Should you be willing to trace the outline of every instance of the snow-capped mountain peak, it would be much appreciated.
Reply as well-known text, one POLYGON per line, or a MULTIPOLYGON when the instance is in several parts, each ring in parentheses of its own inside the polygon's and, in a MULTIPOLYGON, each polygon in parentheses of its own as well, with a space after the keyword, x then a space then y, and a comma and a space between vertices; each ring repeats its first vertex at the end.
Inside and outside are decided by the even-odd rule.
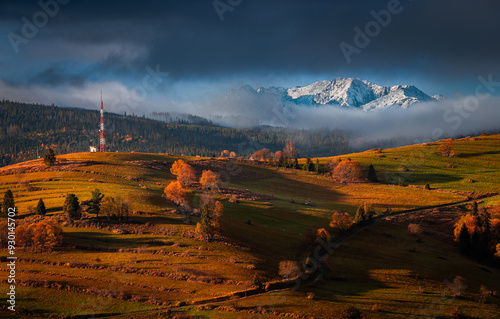
POLYGON ((398 85, 390 87, 384 87, 362 79, 356 78, 348 78, 340 77, 329 81, 319 81, 306 86, 290 88, 286 92, 284 99, 303 106, 316 106, 330 104, 345 107, 352 107, 361 108, 366 110, 377 109, 383 109, 395 106, 406 108, 411 105, 420 102, 441 100, 441 97, 431 97, 412 85, 398 85))
POLYGON ((365 80, 357 78, 349 78, 339 77, 329 81, 325 80, 315 82, 306 86, 289 88, 277 87, 272 86, 267 88, 262 87, 255 89, 248 85, 241 86, 240 88, 230 90, 224 97, 225 101, 218 104, 223 105, 231 105, 237 102, 255 106, 264 107, 271 101, 277 101, 284 106, 292 104, 302 107, 334 106, 348 108, 353 108, 365 110, 376 110, 394 107, 407 108, 412 105, 421 102, 440 101, 446 98, 441 95, 436 95, 432 97, 423 92, 413 85, 397 85, 389 87, 381 86, 365 80))

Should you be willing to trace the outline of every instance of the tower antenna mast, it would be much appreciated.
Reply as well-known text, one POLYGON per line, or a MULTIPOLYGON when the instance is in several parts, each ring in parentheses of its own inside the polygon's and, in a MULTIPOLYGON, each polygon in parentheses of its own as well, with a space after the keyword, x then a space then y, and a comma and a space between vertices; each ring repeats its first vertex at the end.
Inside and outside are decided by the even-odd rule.
POLYGON ((104 114, 102 96, 102 89, 101 91, 101 107, 100 112, 101 116, 100 125, 100 152, 106 152, 105 140, 104 131, 104 114))

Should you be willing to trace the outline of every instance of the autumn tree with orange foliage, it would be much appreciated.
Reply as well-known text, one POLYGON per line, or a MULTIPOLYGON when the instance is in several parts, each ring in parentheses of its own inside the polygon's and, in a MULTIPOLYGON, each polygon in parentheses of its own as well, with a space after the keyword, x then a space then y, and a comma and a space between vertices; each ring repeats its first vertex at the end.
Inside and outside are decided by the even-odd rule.
POLYGON ((498 234, 500 221, 494 219, 492 220, 488 211, 486 208, 477 209, 477 205, 475 202, 472 209, 472 213, 469 213, 461 217, 455 226, 454 233, 454 240, 459 243, 461 251, 465 254, 470 254, 480 258, 488 258, 492 256, 495 246, 499 241, 500 234, 498 234))
POLYGON ((463 216, 462 216, 459 221, 455 224, 454 234, 454 238, 456 242, 458 242, 460 237, 460 232, 464 224, 470 236, 476 231, 477 224, 478 220, 476 215, 471 214, 467 214, 463 216))
POLYGON ((196 180, 196 172, 192 166, 183 161, 184 160, 178 159, 180 160, 175 161, 172 166, 170 170, 172 174, 177 176, 177 180, 183 185, 181 186, 187 187, 193 184, 196 180))
POLYGON ((172 174, 177 176, 180 168, 187 163, 181 159, 180 159, 176 161, 171 165, 170 171, 172 174))
POLYGON ((335 167, 333 171, 333 177, 337 180, 341 182, 357 182, 362 180, 361 175, 362 171, 360 163, 354 160, 348 160, 344 160, 339 162, 335 167))
POLYGON ((330 223, 329 225, 333 230, 336 234, 341 234, 349 230, 354 223, 353 219, 352 219, 348 213, 344 213, 336 212, 331 215, 330 219, 330 223))
POLYGON ((220 176, 216 173, 210 170, 203 170, 202 175, 199 182, 204 190, 218 191, 221 185, 220 176))
POLYGON ((188 191, 184 188, 183 187, 179 181, 173 181, 165 188, 164 193, 166 197, 166 198, 170 200, 179 206, 187 205, 188 191))
POLYGON ((262 149, 257 151, 251 156, 256 160, 259 161, 266 161, 273 156, 269 149, 265 148, 262 149))
POLYGON ((18 244, 26 249, 37 251, 50 251, 62 244, 62 228, 53 223, 42 221, 39 222, 19 225, 16 229, 16 236, 18 244))
POLYGON ((445 157, 452 157, 456 154, 455 153, 452 148, 453 148, 453 140, 451 139, 447 139, 439 146, 438 150, 438 154, 439 154, 445 157))
POLYGON ((325 167, 329 169, 329 171, 333 173, 333 172, 338 165, 341 161, 339 158, 335 157, 330 159, 325 163, 325 167))
POLYGON ((275 157, 275 162, 280 166, 284 166, 285 164, 285 156, 283 152, 284 151, 277 151, 275 154, 274 159, 275 157))

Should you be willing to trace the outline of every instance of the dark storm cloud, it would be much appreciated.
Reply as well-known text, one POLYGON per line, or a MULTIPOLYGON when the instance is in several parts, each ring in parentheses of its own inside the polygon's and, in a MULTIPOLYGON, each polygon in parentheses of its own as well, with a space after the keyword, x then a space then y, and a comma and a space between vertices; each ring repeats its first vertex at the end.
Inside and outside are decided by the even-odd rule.
MULTIPOLYGON (((212 1, 73 1, 60 7, 60 12, 41 30, 39 35, 31 41, 55 51, 73 46, 82 50, 113 44, 137 48, 140 54, 122 57, 119 50, 112 54, 94 57, 94 63, 104 70, 119 74, 141 72, 145 66, 159 64, 175 78, 206 77, 246 73, 269 73, 286 74, 309 73, 335 74, 368 70, 389 74, 395 70, 411 73, 422 73, 430 77, 474 77, 479 74, 498 72, 499 41, 495 41, 496 30, 500 29, 500 20, 496 18, 500 8, 498 1, 418 1, 400 0, 401 13, 392 16, 389 24, 381 30, 359 54, 352 54, 352 63, 348 64, 339 46, 341 42, 353 44, 355 34, 354 27, 364 28, 366 24, 374 19, 370 12, 386 9, 391 0, 383 1, 245 1, 224 14, 224 22, 220 21, 212 1)), ((22 25, 21 17, 30 17, 41 9, 35 2, 31 4, 1 1, 2 30, 19 31, 22 25)), ((78 55, 74 58, 71 49, 65 59, 82 59, 78 55)), ((22 61, 11 52, 14 66, 22 61)), ((20 45, 21 50, 33 44, 20 45)))

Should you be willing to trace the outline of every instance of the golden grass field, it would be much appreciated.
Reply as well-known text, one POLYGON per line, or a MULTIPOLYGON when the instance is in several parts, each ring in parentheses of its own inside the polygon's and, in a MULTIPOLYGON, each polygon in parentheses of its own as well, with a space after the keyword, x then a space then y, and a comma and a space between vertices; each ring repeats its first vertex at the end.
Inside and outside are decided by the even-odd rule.
MULTIPOLYGON (((47 170, 41 159, 0 168, 0 194, 12 189, 18 211, 18 220, 33 218, 29 212, 42 197, 48 210, 47 218, 56 218, 62 214, 62 206, 67 193, 74 193, 81 200, 89 200, 95 187, 108 196, 119 196, 130 200, 133 212, 130 225, 111 224, 104 228, 86 227, 63 224, 64 245, 51 253, 15 252, 20 260, 16 272, 18 317, 82 317, 129 314, 129 318, 173 317, 174 312, 166 313, 167 308, 201 318, 281 318, 292 314, 300 318, 337 318, 349 304, 362 310, 364 318, 407 318, 412 315, 447 316, 456 309, 472 318, 495 318, 500 312, 500 299, 491 295, 485 303, 479 303, 479 285, 485 285, 492 290, 500 288, 500 270, 460 255, 455 244, 425 233, 416 237, 401 225, 384 221, 369 226, 344 241, 324 264, 328 271, 325 278, 296 290, 273 291, 209 306, 188 305, 252 288, 252 279, 257 275, 265 282, 279 280, 278 265, 281 260, 295 260, 304 255, 306 233, 313 228, 328 228, 329 218, 333 211, 347 212, 353 216, 358 206, 365 203, 372 204, 379 214, 461 201, 489 193, 488 199, 479 201, 482 206, 499 205, 500 181, 500 134, 454 140, 455 157, 447 158, 435 154, 440 142, 383 150, 374 150, 340 157, 358 160, 364 168, 373 163, 381 183, 335 183, 325 174, 239 162, 232 160, 182 157, 199 170, 210 167, 221 174, 227 187, 243 197, 236 203, 229 202, 227 196, 217 195, 226 208, 220 225, 226 242, 206 242, 189 237, 197 222, 185 225, 182 217, 174 212, 175 206, 162 196, 165 186, 176 178, 167 170, 173 162, 181 157, 139 153, 76 153, 57 156, 58 164, 47 170), (469 287, 462 298, 454 298, 445 283, 458 275, 465 277, 469 287), (155 309, 162 310, 151 314, 130 314, 155 309), (124 234, 116 229, 133 231, 124 234), (431 190, 423 189, 429 183, 431 190)), ((3 282, 0 292, 4 297, 8 286, 3 282)), ((3 309, 0 314, 9 317, 11 313, 3 309)), ((450 211, 452 218, 460 214, 450 211)), ((321 164, 329 158, 319 158, 321 164)))

